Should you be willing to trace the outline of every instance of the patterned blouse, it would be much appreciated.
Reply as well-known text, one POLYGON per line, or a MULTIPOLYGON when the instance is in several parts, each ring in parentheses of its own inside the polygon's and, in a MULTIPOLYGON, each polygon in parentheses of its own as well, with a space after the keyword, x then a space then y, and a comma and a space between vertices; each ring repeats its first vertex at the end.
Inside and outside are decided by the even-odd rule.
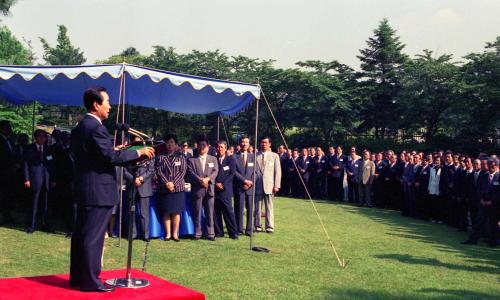
POLYGON ((187 162, 185 156, 178 152, 177 152, 172 155, 168 155, 166 154, 157 156, 155 163, 155 167, 158 183, 158 188, 157 186, 159 192, 167 193, 171 192, 166 188, 166 182, 173 182, 174 186, 174 192, 183 192, 185 189, 185 183, 184 178, 186 174, 187 168, 187 162))

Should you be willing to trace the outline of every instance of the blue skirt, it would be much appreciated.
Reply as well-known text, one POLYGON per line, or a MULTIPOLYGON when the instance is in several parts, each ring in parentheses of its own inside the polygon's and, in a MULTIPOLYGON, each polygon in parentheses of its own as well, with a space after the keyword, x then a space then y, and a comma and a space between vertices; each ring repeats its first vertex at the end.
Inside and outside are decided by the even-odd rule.
POLYGON ((157 193, 158 199, 158 205, 160 209, 161 216, 164 216, 168 214, 179 214, 185 210, 185 194, 183 190, 182 192, 170 193, 157 193))

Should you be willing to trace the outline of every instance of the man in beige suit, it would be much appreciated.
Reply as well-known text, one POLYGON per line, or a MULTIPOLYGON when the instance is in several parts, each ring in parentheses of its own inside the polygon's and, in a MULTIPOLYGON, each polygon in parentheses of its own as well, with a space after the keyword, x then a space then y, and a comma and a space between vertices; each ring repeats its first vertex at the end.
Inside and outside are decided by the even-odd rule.
POLYGON ((358 173, 357 171, 358 178, 359 200, 359 205, 363 205, 365 202, 367 206, 372 207, 373 205, 371 199, 371 188, 373 181, 375 177, 375 166, 374 162, 370 160, 370 152, 367 150, 363 150, 363 161, 358 164, 358 173))
POLYGON ((280 160, 278 154, 271 151, 271 139, 266 136, 261 139, 261 150, 256 155, 256 162, 257 166, 256 170, 255 197, 255 204, 254 221, 255 231, 259 232, 262 231, 261 224, 261 201, 263 201, 265 206, 265 224, 267 233, 274 233, 273 195, 279 191, 281 182, 281 169, 280 160))

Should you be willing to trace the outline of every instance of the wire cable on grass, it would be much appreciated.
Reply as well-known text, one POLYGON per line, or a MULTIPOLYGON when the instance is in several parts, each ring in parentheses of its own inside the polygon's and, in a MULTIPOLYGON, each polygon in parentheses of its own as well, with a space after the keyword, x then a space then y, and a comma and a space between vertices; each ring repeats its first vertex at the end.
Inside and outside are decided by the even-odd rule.
MULTIPOLYGON (((319 213, 315 203, 312 198, 294 160, 291 160, 299 176, 301 182, 307 194, 307 196, 316 214, 333 252, 341 268, 346 268, 347 264, 346 260, 340 257, 329 234, 319 213)), ((282 139, 285 145, 286 149, 289 149, 288 145, 280 127, 267 99, 263 90, 259 83, 258 85, 260 90, 263 98, 266 104, 271 116, 282 139)))

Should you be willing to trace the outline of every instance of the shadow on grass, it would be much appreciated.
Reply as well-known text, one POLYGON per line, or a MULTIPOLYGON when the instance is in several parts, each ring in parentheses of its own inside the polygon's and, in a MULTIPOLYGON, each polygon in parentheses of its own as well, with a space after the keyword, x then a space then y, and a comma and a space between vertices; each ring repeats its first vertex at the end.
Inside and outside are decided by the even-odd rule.
POLYGON ((410 255, 406 254, 383 254, 373 256, 380 259, 389 260, 393 260, 408 264, 413 264, 424 265, 447 268, 453 270, 460 270, 474 272, 485 272, 493 274, 498 274, 500 271, 500 269, 494 267, 476 266, 471 266, 459 265, 448 263, 441 262, 440 260, 434 258, 420 257, 410 255))
POLYGON ((460 255, 466 261, 470 263, 485 264, 490 265, 493 267, 473 266, 463 266, 443 263, 433 258, 396 256, 399 254, 389 254, 385 256, 377 257, 380 259, 390 259, 397 260, 408 263, 435 265, 452 269, 479 272, 500 273, 500 250, 479 245, 474 246, 470 245, 462 245, 460 242, 467 239, 467 233, 458 233, 455 228, 418 219, 401 216, 399 211, 385 209, 373 208, 359 207, 349 203, 341 202, 335 202, 323 200, 314 200, 315 203, 330 204, 341 206, 344 211, 359 215, 364 215, 373 221, 390 226, 390 231, 384 233, 387 235, 408 239, 427 244, 440 251, 460 255))
POLYGON ((392 256, 378 257, 381 259, 391 259, 400 260, 409 263, 436 265, 453 269, 460 269, 468 271, 499 273, 500 250, 479 245, 473 246, 459 243, 467 238, 467 233, 460 233, 454 228, 448 226, 402 216, 396 211, 374 208, 376 209, 357 207, 350 205, 342 204, 344 210, 351 213, 364 215, 376 222, 388 225, 391 231, 384 233, 388 235, 413 240, 423 243, 430 244, 435 249, 445 252, 461 255, 464 260, 473 260, 473 262, 491 265, 495 267, 490 268, 481 266, 473 267, 446 264, 426 258, 404 257, 392 256))
POLYGON ((396 292, 392 293, 384 291, 374 291, 358 289, 333 289, 328 291, 325 298, 330 299, 396 299, 419 300, 425 299, 442 300, 469 299, 498 299, 496 295, 483 292, 479 292, 460 289, 455 290, 449 289, 426 288, 414 291, 409 291, 404 294, 398 293, 396 292))

